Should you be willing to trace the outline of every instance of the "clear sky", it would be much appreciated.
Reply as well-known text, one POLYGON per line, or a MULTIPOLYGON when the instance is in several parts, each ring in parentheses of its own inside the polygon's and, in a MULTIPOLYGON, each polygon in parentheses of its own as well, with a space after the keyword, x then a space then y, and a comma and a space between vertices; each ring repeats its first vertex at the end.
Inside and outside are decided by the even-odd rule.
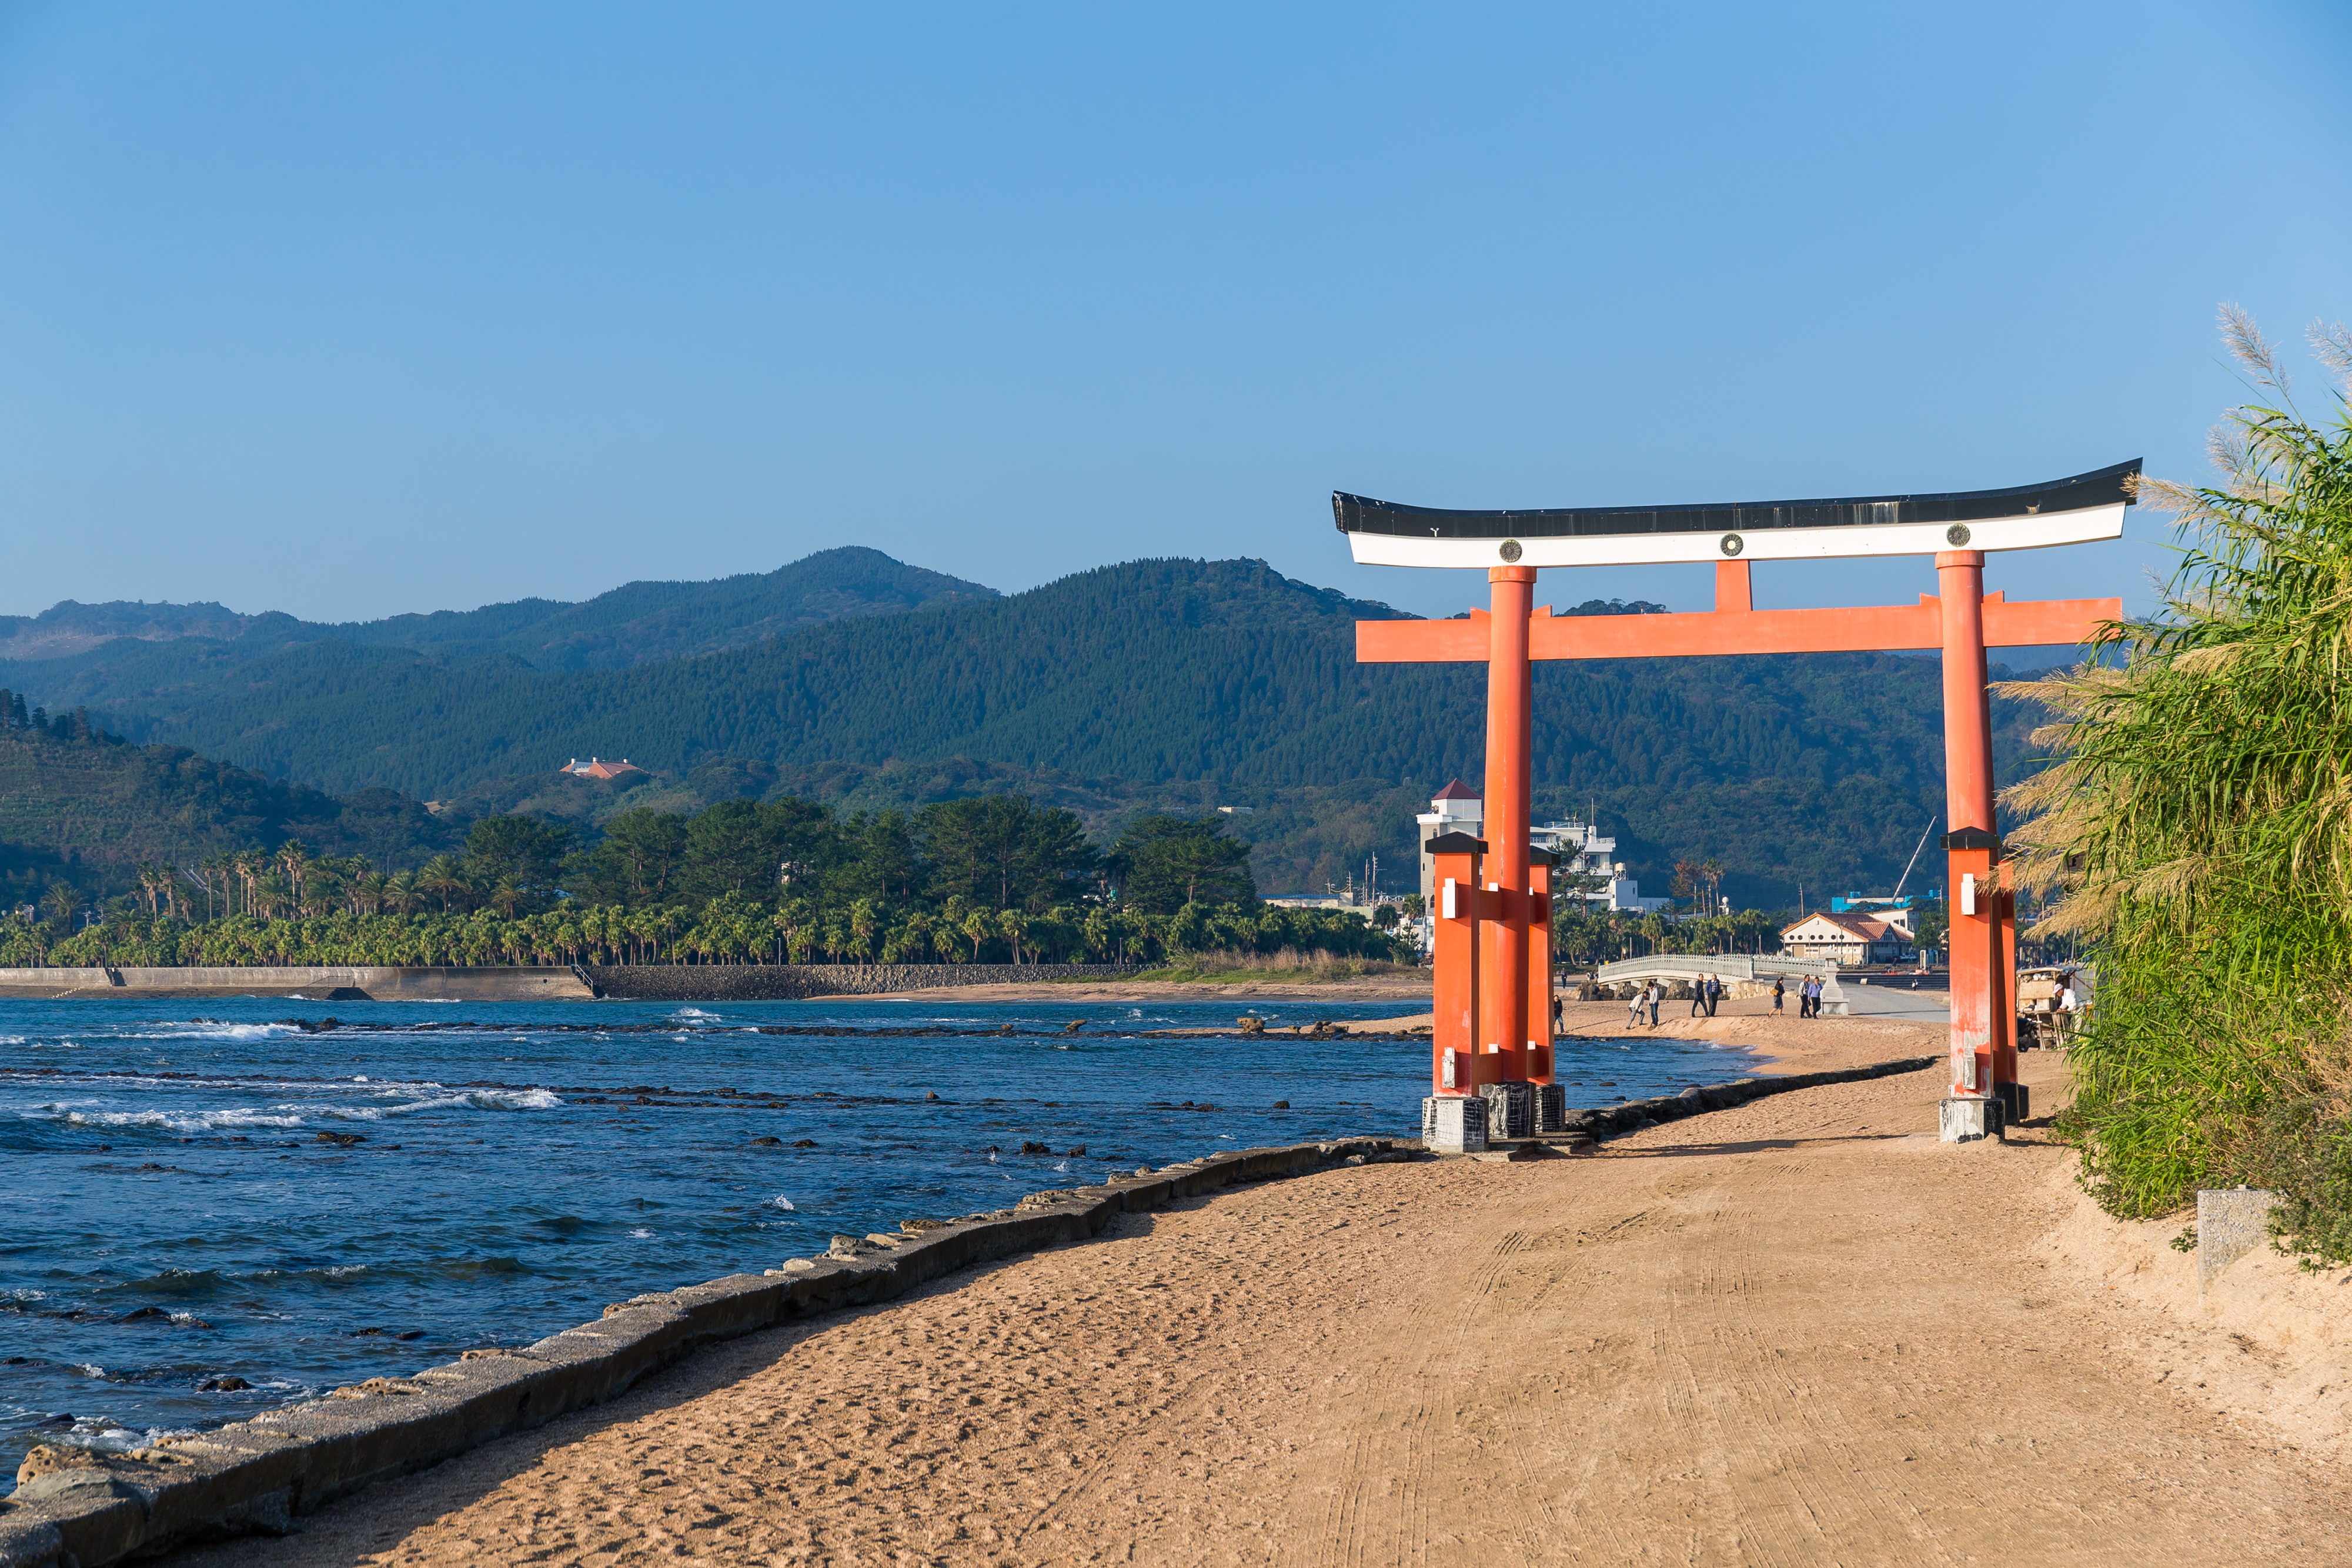
MULTIPOLYGON (((1010 591, 1137 555, 1260 556, 1288 574, 1430 612, 1484 600, 1477 575, 1352 568, 1329 521, 1330 489, 1454 507, 1764 499, 2027 484, 2143 455, 2157 473, 2200 477, 2203 431, 2242 392, 2215 346, 2215 305, 2241 301, 2278 338, 2352 308, 2352 6, 2327 2, 1543 5, 246 4, 0 4, 0 612, 31 613, 62 598, 198 600, 342 619, 760 570, 849 541, 1010 591)), ((1990 577, 2013 593, 2146 593, 2164 530, 2137 513, 2125 544, 2007 557, 1990 577)), ((1925 562, 1759 568, 1762 603, 1865 602, 1933 588, 1925 562)), ((1704 607, 1706 568, 1547 573, 1543 601, 1615 595, 1704 607)))

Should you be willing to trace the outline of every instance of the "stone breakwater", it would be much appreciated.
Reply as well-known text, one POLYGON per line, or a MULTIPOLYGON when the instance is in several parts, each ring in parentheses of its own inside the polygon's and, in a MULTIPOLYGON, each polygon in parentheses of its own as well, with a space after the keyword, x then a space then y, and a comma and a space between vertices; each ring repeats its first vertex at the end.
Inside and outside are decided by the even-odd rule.
POLYGON ((1608 1106, 1569 1111, 1563 1123, 1567 1138, 1611 1136, 1711 1111, 1727 1109, 1769 1095, 1838 1083, 1852 1082, 1916 1071, 1941 1065, 1944 1059, 1936 1055, 1895 1060, 1861 1067, 1738 1080, 1608 1106))
POLYGON ((70 967, 0 968, 0 998, 295 997, 331 1001, 393 1000, 528 1001, 601 998, 675 1002, 793 1000, 983 984, 1117 978, 1139 972, 1133 965, 774 965, 515 966, 70 967))
MULTIPOLYGON (((240 1533, 289 1533, 298 1517, 373 1483, 418 1471, 484 1444, 610 1399, 699 1347, 829 1312, 888 1301, 925 1283, 984 1262, 1092 1238, 1114 1218, 1239 1184, 1425 1155, 1417 1141, 1363 1138, 1242 1151, 1185 1162, 1096 1186, 1034 1192, 1013 1207, 947 1221, 908 1219, 898 1233, 835 1237, 826 1255, 610 1305, 600 1319, 513 1350, 473 1350, 457 1361, 404 1377, 376 1377, 335 1390, 329 1397, 117 1456, 43 1447, 26 1458, 16 1493, 0 1505, 0 1568, 88 1568, 240 1533)), ((1919 1057, 1860 1068, 1748 1080, 1577 1113, 1581 1136, 1605 1136, 1801 1089, 1916 1071, 1941 1064, 1941 1057, 1919 1057)))
POLYGON ((600 996, 625 999, 678 1002, 793 1000, 824 997, 887 995, 909 990, 985 984, 1015 984, 1066 980, 1114 979, 1140 972, 1136 966, 1088 965, 687 965, 586 966, 581 970, 600 996))

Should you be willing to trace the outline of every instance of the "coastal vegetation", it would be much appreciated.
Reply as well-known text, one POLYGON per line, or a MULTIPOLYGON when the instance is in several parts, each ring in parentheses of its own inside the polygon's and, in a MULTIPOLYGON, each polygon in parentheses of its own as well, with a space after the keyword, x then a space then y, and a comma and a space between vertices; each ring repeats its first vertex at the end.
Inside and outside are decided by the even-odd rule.
MULTIPOLYGON (((2230 414, 2211 443, 2223 482, 2205 488, 2147 482, 2139 500, 2179 516, 2191 540, 2158 617, 2107 631, 2100 661, 2011 692, 2059 715, 2042 737, 2058 759, 2009 796, 2032 820, 2012 837, 2023 878, 2063 892, 2042 929, 2081 937, 2097 966, 2096 1004, 2070 1055, 2076 1097, 2060 1124, 2081 1149, 2088 1188, 2116 1213, 2149 1218, 2182 1208, 2200 1188, 2254 1185, 2283 1195, 2273 1224, 2307 1260, 2352 1260, 2352 417, 2339 393, 2332 426, 2315 425, 2296 411, 2275 352, 2242 312, 2224 311, 2225 340, 2266 397, 2230 414)), ((2313 330, 2318 355, 2352 385, 2352 333, 2313 330)))
POLYGON ((1010 795, 940 802, 914 812, 835 814, 811 800, 727 801, 691 815, 637 809, 612 820, 593 843, 582 844, 570 826, 517 815, 474 822, 460 852, 388 873, 362 855, 314 855, 299 840, 209 857, 194 867, 142 866, 136 888, 89 920, 79 893, 62 881, 0 919, 0 964, 151 966, 657 963, 1151 963, 1202 950, 1310 956, 1307 961, 1401 957, 1392 936, 1348 914, 1259 905, 1248 874, 1246 845, 1228 837, 1224 818, 1146 815, 1099 848, 1075 814, 1010 795))

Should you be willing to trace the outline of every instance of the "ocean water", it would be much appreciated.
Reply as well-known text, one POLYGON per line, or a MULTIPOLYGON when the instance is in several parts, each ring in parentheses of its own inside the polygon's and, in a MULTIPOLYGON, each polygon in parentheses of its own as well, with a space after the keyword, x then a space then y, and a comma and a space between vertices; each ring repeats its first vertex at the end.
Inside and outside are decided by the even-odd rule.
MULTIPOLYGON (((1349 1135, 1416 1135, 1429 1048, 1414 1041, 1140 1038, 1146 1029, 1231 1026, 1236 1004, 951 1004, 947 1002, 355 1004, 240 1000, 0 1002, 0 1152, 8 1183, 0 1241, 0 1490, 28 1445, 51 1438, 114 1448, 247 1416, 367 1376, 409 1374, 477 1346, 522 1343, 598 1315, 604 1303, 824 1251, 831 1238, 1011 1206, 1021 1196, 1225 1149, 1349 1135), (331 1014, 339 1027, 311 1033, 283 1020, 331 1014)), ((1571 1103, 1593 1104, 1745 1075, 1748 1053, 1690 1041, 1637 1039, 1564 1043, 1559 1062, 1571 1103)), ((1275 1024, 1396 1016, 1391 1002, 1268 1006, 1275 1024)))

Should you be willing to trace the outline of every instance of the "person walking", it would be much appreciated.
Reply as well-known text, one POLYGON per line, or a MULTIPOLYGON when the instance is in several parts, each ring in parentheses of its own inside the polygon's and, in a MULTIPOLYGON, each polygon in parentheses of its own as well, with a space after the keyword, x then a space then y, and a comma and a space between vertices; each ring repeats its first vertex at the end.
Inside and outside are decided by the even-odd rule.
POLYGON ((1800 1019, 1810 1019, 1812 1015, 1812 980, 1809 976, 1799 981, 1800 1019))
POLYGON ((1691 987, 1691 1004, 1690 1016, 1695 1018, 1705 1016, 1706 1009, 1706 976, 1694 977, 1691 987))
POLYGON ((1664 988, 1659 981, 1653 979, 1648 988, 1649 1027, 1654 1030, 1658 1027, 1660 1005, 1664 998, 1664 988))
POLYGON ((1716 1016, 1717 1009, 1724 991, 1723 984, 1718 976, 1711 973, 1705 977, 1706 1016, 1711 1019, 1716 1016))
POLYGON ((1785 982, 1782 977, 1775 977, 1771 995, 1771 1011, 1776 1018, 1784 1016, 1785 982))

